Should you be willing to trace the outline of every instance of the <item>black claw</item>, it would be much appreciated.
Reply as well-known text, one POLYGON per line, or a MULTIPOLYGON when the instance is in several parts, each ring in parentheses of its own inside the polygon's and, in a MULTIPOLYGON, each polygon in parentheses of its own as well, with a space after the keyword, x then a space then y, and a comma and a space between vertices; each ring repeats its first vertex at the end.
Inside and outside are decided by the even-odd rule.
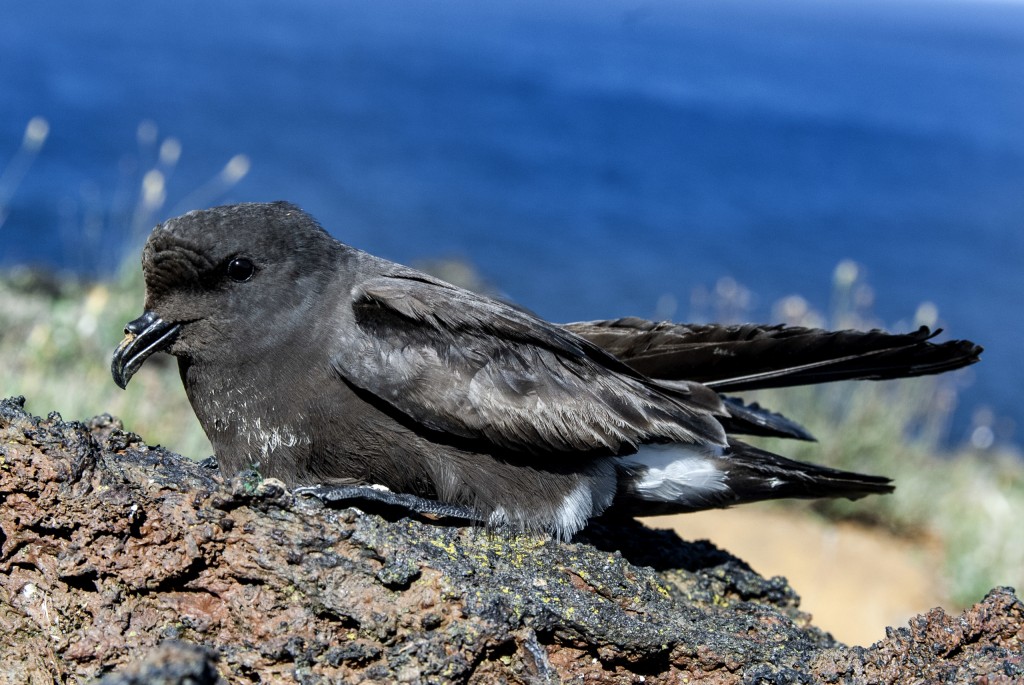
POLYGON ((215 470, 219 470, 219 463, 216 456, 210 456, 198 462, 199 466, 204 469, 215 470))

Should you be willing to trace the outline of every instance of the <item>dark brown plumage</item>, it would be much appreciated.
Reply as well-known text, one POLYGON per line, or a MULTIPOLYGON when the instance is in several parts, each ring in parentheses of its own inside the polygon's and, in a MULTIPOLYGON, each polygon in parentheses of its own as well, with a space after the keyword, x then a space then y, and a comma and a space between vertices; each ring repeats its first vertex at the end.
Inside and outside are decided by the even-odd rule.
POLYGON ((907 335, 850 331, 832 332, 780 326, 688 326, 631 319, 559 325, 337 242, 294 205, 278 203, 229 206, 191 213, 157 226, 145 246, 146 314, 129 324, 111 365, 115 380, 123 387, 150 354, 161 349, 177 356, 186 391, 227 475, 248 466, 329 499, 371 496, 429 511, 465 515, 491 524, 547 530, 566 538, 609 508, 632 514, 689 511, 777 497, 860 496, 892 490, 889 480, 798 463, 748 446, 726 434, 745 433, 810 438, 801 427, 786 418, 717 392, 860 378, 894 378, 948 370, 976 362, 981 348, 962 340, 934 345, 926 328, 907 335), (385 485, 399 497, 359 488, 371 484, 385 485))
POLYGON ((910 334, 891 334, 880 330, 862 331, 851 330, 833 331, 781 325, 740 324, 736 325, 655 323, 632 317, 615 320, 568 324, 566 328, 598 345, 643 374, 662 380, 686 380, 699 382, 719 391, 738 391, 806 385, 846 380, 883 380, 941 373, 977 361, 982 348, 969 341, 957 340, 934 344, 928 342, 940 333, 923 326, 910 334))

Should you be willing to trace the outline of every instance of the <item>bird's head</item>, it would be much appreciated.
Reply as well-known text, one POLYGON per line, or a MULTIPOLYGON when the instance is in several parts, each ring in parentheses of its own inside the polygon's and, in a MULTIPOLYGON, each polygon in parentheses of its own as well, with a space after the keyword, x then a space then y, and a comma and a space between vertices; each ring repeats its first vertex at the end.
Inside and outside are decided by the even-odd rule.
POLYGON ((191 212, 156 226, 144 247, 142 263, 146 289, 144 314, 124 326, 125 337, 113 354, 111 371, 115 381, 123 389, 149 356, 160 350, 193 361, 246 361, 238 357, 260 355, 269 330, 285 335, 301 329, 317 312, 310 311, 318 300, 317 296, 333 273, 342 245, 329 236, 310 216, 293 205, 283 202, 267 204, 241 204, 191 212))

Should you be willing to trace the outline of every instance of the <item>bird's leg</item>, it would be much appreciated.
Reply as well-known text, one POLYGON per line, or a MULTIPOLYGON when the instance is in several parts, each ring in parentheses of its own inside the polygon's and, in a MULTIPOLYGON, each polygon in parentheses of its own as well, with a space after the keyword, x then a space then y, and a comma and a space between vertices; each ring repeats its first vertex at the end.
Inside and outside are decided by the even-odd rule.
POLYGON ((410 494, 393 492, 380 486, 358 485, 316 485, 296 488, 293 493, 297 495, 306 495, 315 497, 326 503, 333 504, 343 502, 365 502, 397 507, 422 515, 437 517, 462 519, 470 521, 482 521, 480 514, 468 507, 423 498, 410 494))

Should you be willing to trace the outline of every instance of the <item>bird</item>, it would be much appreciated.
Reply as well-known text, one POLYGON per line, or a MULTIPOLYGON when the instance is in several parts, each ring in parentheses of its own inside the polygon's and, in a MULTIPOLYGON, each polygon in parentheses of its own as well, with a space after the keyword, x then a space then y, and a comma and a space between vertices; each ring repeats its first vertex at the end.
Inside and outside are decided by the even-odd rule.
POLYGON ((163 351, 176 357, 184 389, 225 477, 250 468, 299 492, 329 502, 378 501, 430 517, 459 517, 483 525, 570 539, 593 519, 606 515, 638 516, 690 512, 776 498, 860 497, 894 491, 890 479, 796 461, 739 440, 743 434, 811 440, 812 436, 795 421, 727 393, 854 379, 880 380, 944 372, 977 362, 983 348, 965 339, 934 343, 935 332, 832 331, 784 325, 691 325, 632 318, 555 325, 507 301, 472 292, 337 241, 310 215, 288 202, 237 204, 193 211, 156 225, 143 247, 144 314, 129 323, 111 361, 112 378, 123 389, 151 354, 163 351))

